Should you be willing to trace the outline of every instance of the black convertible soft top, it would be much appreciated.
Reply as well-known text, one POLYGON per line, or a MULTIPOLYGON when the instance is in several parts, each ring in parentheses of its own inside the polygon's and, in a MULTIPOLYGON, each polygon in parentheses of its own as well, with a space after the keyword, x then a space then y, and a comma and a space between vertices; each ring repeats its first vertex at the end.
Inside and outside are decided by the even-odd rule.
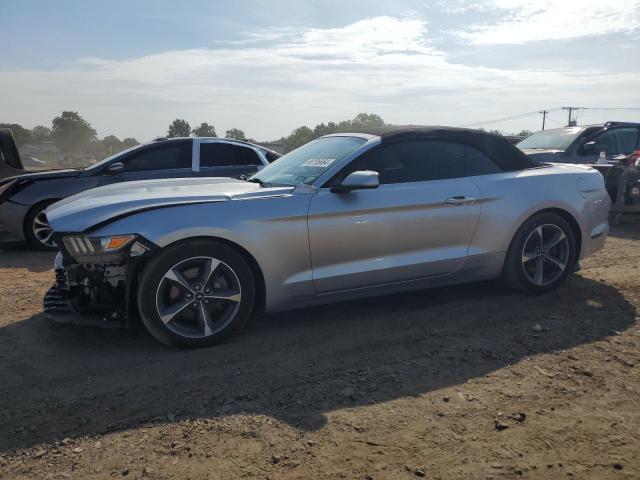
POLYGON ((494 161, 504 171, 522 170, 539 166, 527 157, 528 156, 515 146, 505 137, 478 130, 439 126, 413 126, 390 126, 368 129, 358 130, 358 132, 381 137, 383 144, 387 144, 402 141, 425 139, 448 141, 455 143, 461 143, 478 149, 494 161))

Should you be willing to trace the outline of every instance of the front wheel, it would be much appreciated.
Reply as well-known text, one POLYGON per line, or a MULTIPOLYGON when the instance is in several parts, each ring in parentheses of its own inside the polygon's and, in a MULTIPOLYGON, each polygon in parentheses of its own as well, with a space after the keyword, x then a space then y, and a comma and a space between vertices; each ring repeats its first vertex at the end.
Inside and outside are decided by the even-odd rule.
POLYGON ((253 308, 255 296, 255 286, 253 274, 246 260, 232 248, 220 242, 204 240, 193 240, 184 242, 162 251, 149 262, 143 271, 137 294, 139 310, 144 324, 154 337, 168 346, 179 347, 201 347, 213 345, 220 342, 239 329, 247 322, 253 308))
POLYGON ((503 277, 508 286, 523 291, 533 293, 543 293, 554 289, 563 283, 573 270, 577 260, 576 241, 573 230, 566 220, 557 214, 550 212, 543 212, 533 216, 526 221, 515 234, 508 250, 503 271, 503 277))
POLYGON ((38 203, 31 208, 25 218, 25 236, 29 244, 38 250, 53 251, 59 250, 58 249, 53 238, 53 230, 48 221, 45 212, 46 208, 58 200, 49 200, 38 203))

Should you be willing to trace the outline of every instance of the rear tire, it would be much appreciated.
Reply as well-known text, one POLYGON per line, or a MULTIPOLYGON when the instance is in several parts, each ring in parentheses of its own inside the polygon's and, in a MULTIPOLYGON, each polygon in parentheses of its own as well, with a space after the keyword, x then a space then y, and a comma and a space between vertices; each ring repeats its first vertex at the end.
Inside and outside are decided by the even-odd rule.
POLYGON ((56 202, 58 200, 48 200, 37 203, 30 209, 25 218, 24 227, 25 237, 30 246, 36 249, 44 251, 57 251, 58 249, 51 236, 53 232, 44 213, 47 207, 56 202))
POLYGON ((214 240, 197 239, 183 242, 162 251, 149 261, 142 273, 137 295, 138 305, 142 320, 148 330, 156 339, 171 347, 193 348, 210 346, 221 342, 244 326, 252 313, 255 300, 255 281, 250 266, 241 254, 225 244, 214 240))
POLYGON ((550 212, 542 212, 532 216, 518 229, 508 249, 503 270, 503 278, 506 284, 511 288, 528 293, 541 294, 555 289, 562 284, 573 271, 577 261, 576 240, 573 230, 567 221, 557 214, 550 212))

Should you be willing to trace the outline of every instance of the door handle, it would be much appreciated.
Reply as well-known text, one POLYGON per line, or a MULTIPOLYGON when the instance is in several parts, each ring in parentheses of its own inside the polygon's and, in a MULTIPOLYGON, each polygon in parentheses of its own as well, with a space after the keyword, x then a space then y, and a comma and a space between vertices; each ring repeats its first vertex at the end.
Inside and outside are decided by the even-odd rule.
POLYGON ((453 196, 455 197, 450 197, 445 200, 445 204, 452 205, 464 205, 468 204, 473 203, 477 200, 475 197, 463 196, 453 196))

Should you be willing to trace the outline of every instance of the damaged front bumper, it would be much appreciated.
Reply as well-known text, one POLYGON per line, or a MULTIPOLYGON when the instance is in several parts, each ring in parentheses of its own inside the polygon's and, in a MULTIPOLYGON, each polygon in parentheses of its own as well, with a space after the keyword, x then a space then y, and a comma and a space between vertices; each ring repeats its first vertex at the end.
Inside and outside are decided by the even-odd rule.
POLYGON ((84 251, 71 251, 75 243, 65 242, 60 235, 55 241, 61 246, 54 263, 55 275, 55 283, 44 296, 44 311, 46 317, 57 322, 93 326, 127 328, 131 326, 131 320, 137 316, 137 306, 135 300, 135 287, 137 283, 137 275, 146 261, 157 247, 141 237, 137 237, 122 249, 106 254, 97 253, 92 256, 86 251, 90 249, 89 243, 83 243, 84 251))

